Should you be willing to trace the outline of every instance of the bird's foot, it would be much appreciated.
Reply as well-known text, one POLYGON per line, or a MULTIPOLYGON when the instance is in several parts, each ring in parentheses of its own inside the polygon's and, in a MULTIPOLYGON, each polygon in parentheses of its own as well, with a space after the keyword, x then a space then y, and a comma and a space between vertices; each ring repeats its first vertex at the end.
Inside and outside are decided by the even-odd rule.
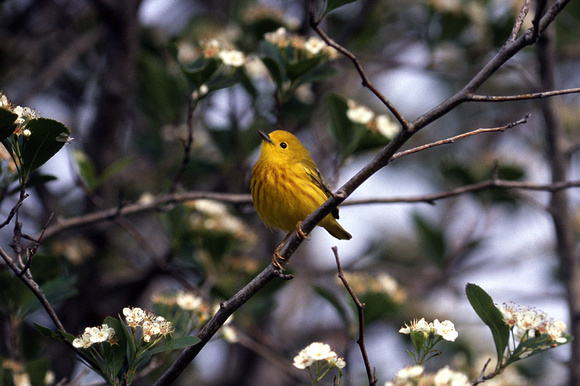
POLYGON ((302 239, 306 239, 308 235, 304 232, 303 231, 301 225, 302 225, 302 221, 298 221, 298 222, 296 226, 296 234, 298 238, 302 239))
POLYGON ((273 254, 272 264, 281 271, 285 271, 281 264, 286 259, 280 255, 280 251, 284 244, 284 241, 283 243, 279 245, 273 254))

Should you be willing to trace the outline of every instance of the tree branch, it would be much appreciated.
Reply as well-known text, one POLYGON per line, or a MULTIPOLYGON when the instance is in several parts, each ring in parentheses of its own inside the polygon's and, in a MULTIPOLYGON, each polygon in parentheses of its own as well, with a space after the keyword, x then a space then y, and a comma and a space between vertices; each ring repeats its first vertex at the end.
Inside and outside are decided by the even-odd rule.
POLYGON ((412 203, 423 202, 431 204, 435 204, 436 201, 464 194, 477 192, 492 188, 515 189, 541 191, 555 192, 571 188, 580 187, 580 180, 559 182, 546 184, 495 179, 490 179, 484 181, 441 192, 437 193, 423 195, 399 197, 379 198, 359 199, 349 200, 343 203, 342 206, 377 204, 406 203, 412 203))
POLYGON ((527 113, 524 117, 516 121, 503 126, 492 128, 482 128, 478 129, 452 137, 420 146, 404 151, 394 154, 390 161, 392 161, 417 152, 441 145, 454 143, 457 140, 465 138, 471 136, 484 133, 497 132, 503 132, 518 125, 522 124, 527 123, 527 119, 530 117, 530 113, 527 113))
POLYGON ((501 67, 518 52, 537 41, 537 37, 549 26, 554 19, 571 0, 557 0, 541 19, 536 28, 531 28, 525 33, 513 42, 507 41, 498 52, 462 89, 445 101, 410 123, 409 128, 410 132, 415 132, 421 129, 447 113, 457 106, 464 102, 469 101, 469 97, 501 67))
POLYGON ((63 220, 57 220, 54 225, 49 227, 45 233, 45 238, 49 238, 55 235, 71 229, 101 221, 108 220, 112 220, 120 216, 124 216, 157 210, 168 210, 165 206, 185 201, 200 199, 209 199, 236 204, 247 204, 251 203, 251 196, 247 194, 230 194, 210 192, 186 192, 164 195, 147 202, 138 202, 115 207, 81 216, 63 220))
POLYGON ((537 99, 541 99, 543 98, 580 92, 580 87, 576 88, 572 88, 568 89, 534 93, 517 95, 501 96, 491 96, 471 94, 466 97, 467 101, 482 102, 501 102, 522 100, 537 99))
POLYGON ((361 78, 363 87, 367 87, 392 113, 402 126, 403 130, 407 130, 408 126, 408 122, 404 117, 392 103, 375 87, 369 79, 360 62, 355 55, 329 37, 324 31, 320 29, 318 25, 320 21, 316 19, 315 12, 315 6, 316 0, 311 0, 310 17, 310 27, 331 47, 332 47, 349 59, 350 59, 361 78))
POLYGON ((376 385, 377 379, 374 372, 371 367, 364 341, 364 310, 365 304, 361 303, 347 281, 345 276, 339 259, 337 247, 336 246, 332 248, 337 265, 338 276, 356 305, 358 314, 359 328, 359 337, 356 343, 359 345, 368 379, 370 386, 376 385))
POLYGON ((516 39, 521 29, 521 27, 529 11, 530 7, 531 0, 525 0, 519 12, 515 22, 511 33, 507 43, 509 44, 514 42, 516 39))

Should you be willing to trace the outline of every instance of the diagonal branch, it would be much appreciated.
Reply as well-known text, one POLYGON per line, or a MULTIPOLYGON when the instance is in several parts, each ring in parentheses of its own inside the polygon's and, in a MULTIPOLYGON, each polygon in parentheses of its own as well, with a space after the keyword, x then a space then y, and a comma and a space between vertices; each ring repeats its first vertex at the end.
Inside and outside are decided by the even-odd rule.
MULTIPOLYGON (((375 94, 391 111, 403 126, 403 130, 370 162, 365 166, 322 205, 302 222, 302 230, 308 233, 327 215, 346 199, 350 194, 375 173, 388 164, 397 150, 401 148, 414 133, 448 112, 461 103, 465 102, 468 95, 472 94, 500 67, 524 47, 534 43, 533 32, 529 31, 512 43, 505 45, 500 51, 465 87, 445 102, 420 117, 409 125, 394 106, 376 89, 371 89, 375 94)), ((186 348, 162 377, 154 385, 167 385, 173 383, 195 357, 231 314, 274 278, 278 270, 269 264, 261 273, 229 300, 222 303, 220 309, 198 335, 201 341, 196 345, 186 348)), ((366 75, 356 57, 343 47, 335 43, 319 28, 314 13, 314 4, 315 0, 311 0, 311 27, 329 44, 338 50, 350 59, 361 76, 364 86, 368 87, 369 83, 366 75)), ((541 19, 538 28, 539 34, 547 27, 570 0, 557 0, 541 19)), ((293 234, 280 251, 281 256, 289 258, 304 240, 293 234)))

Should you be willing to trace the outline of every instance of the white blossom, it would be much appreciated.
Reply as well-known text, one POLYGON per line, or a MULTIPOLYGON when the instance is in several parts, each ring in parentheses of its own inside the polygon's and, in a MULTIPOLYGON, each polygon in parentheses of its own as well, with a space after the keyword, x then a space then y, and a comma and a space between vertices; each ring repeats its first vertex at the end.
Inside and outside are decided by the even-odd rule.
POLYGON ((303 350, 295 357, 294 358, 294 366, 300 369, 304 369, 308 367, 314 363, 314 360, 303 350))
POLYGON ((304 47, 309 54, 313 56, 317 55, 326 47, 326 43, 321 39, 317 37, 311 37, 305 42, 304 47))
POLYGON ((219 51, 219 57, 225 65, 229 65, 235 67, 239 67, 243 66, 245 62, 245 58, 244 54, 240 51, 229 49, 219 51))
POLYGON ((279 27, 276 31, 267 33, 264 36, 265 40, 276 45, 280 47, 286 47, 288 44, 288 37, 286 29, 283 27, 279 27))
POLYGON ((355 102, 351 100, 347 100, 348 109, 346 114, 348 119, 354 123, 359 123, 365 125, 372 121, 374 117, 374 112, 365 106, 359 105, 355 102))
POLYGON ((424 373, 424 369, 422 366, 418 365, 412 365, 414 366, 409 366, 401 369, 397 372, 396 376, 396 380, 401 381, 409 381, 415 379, 419 377, 424 373))
POLYGON ((466 386, 471 385, 468 378, 465 374, 451 370, 447 365, 436 373, 434 377, 433 382, 435 386, 466 386))
POLYGON ((340 369, 344 368, 346 364, 343 358, 340 358, 331 348, 328 344, 317 342, 313 342, 308 346, 299 352, 299 353, 294 359, 294 366, 300 369, 304 369, 317 361, 324 361, 331 367, 336 367, 340 369))
POLYGON ((146 315, 145 311, 140 308, 135 307, 133 308, 126 307, 123 309, 123 313, 127 322, 131 327, 135 327, 143 322, 146 316, 146 315))
POLYGON ((196 309, 201 306, 203 302, 202 298, 195 295, 191 293, 183 291, 178 291, 176 298, 176 303, 181 309, 191 311, 196 309))
POLYGON ((375 118, 376 126, 378 132, 388 139, 393 139, 400 129, 399 125, 386 115, 380 115, 375 118))
POLYGON ((314 342, 308 346, 305 350, 308 355, 315 360, 324 360, 333 356, 336 355, 328 344, 318 342, 314 342))
POLYGON ((447 320, 440 322, 436 318, 433 323, 433 327, 435 335, 439 335, 444 339, 448 341, 455 341, 458 336, 458 332, 455 329, 454 325, 451 321, 447 320))

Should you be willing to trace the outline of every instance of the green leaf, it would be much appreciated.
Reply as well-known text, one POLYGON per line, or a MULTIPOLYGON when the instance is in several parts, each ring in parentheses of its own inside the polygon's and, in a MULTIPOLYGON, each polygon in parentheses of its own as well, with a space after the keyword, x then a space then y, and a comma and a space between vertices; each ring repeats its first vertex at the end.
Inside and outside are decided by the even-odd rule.
POLYGON ((300 60, 287 66, 287 71, 290 81, 295 82, 299 77, 306 76, 309 72, 314 72, 324 59, 320 56, 316 56, 311 58, 300 60))
POLYGON ((339 299, 335 293, 318 286, 314 288, 315 292, 331 304, 335 309, 343 322, 345 326, 350 327, 353 313, 356 313, 356 310, 353 311, 354 307, 350 309, 339 299))
POLYGON ((412 358, 415 363, 417 363, 417 358, 415 354, 415 353, 412 352, 408 350, 405 351, 412 357, 412 358))
POLYGON ((281 88, 284 82, 283 79, 283 71, 280 66, 278 62, 270 57, 263 57, 262 61, 270 74, 272 78, 278 87, 281 88))
POLYGON ((327 3, 326 10, 325 8, 324 15, 325 15, 334 10, 347 4, 353 3, 354 2, 358 0, 328 0, 327 3))
POLYGON ((13 133, 16 128, 15 122, 18 117, 18 115, 11 112, 3 108, 0 108, 0 141, 2 141, 8 137, 13 133))
POLYGON ((108 362, 108 368, 110 369, 111 373, 116 375, 119 373, 125 362, 127 354, 127 340, 123 331, 124 324, 119 320, 109 316, 105 318, 104 323, 115 330, 115 335, 117 339, 117 343, 113 345, 105 344, 103 346, 105 356, 108 362))
POLYGON ((21 151, 23 167, 26 176, 33 170, 44 164, 60 150, 68 140, 71 131, 63 124, 54 120, 42 118, 30 120, 26 127, 31 133, 29 137, 24 137, 21 151))
MULTIPOLYGON (((35 328, 42 336, 56 339, 60 341, 64 340, 63 339, 63 336, 56 331, 53 330, 47 327, 34 322, 34 326, 35 328)), ((75 336, 71 334, 63 333, 69 336, 67 336, 67 337, 69 341, 70 341, 74 340, 75 336)))
MULTIPOLYGON (((125 323, 122 322, 118 324, 120 331, 115 330, 120 340, 122 339, 126 342, 127 352, 127 361, 131 364, 135 361, 137 350, 137 343, 135 341, 131 332, 125 323)), ((119 320, 122 320, 122 318, 119 314, 119 320)))
POLYGON ((38 174, 31 176, 27 184, 28 188, 44 184, 51 181, 57 180, 57 177, 52 175, 45 175, 38 174))
POLYGON ((508 325, 505 322, 501 313, 494 303, 491 297, 480 287, 469 282, 466 287, 466 295, 472 307, 483 322, 490 328, 496 348, 497 358, 497 363, 501 365, 504 353, 508 346, 510 330, 508 325))
POLYGON ((375 321, 384 320, 389 315, 395 314, 397 310, 397 305, 389 295, 381 291, 376 292, 372 290, 368 290, 361 294, 357 294, 360 302, 365 304, 364 312, 365 322, 369 324, 375 321))
POLYGON ((338 70, 331 67, 323 66, 315 69, 309 73, 304 75, 300 80, 300 81, 296 86, 307 83, 311 83, 325 80, 329 78, 338 74, 338 70))
POLYGON ((72 334, 59 330, 52 330, 52 329, 34 322, 34 327, 42 336, 50 338, 55 339, 61 342, 65 340, 72 343, 76 336, 72 334))
POLYGON ((97 184, 100 185, 107 180, 113 176, 119 173, 130 165, 134 161, 134 157, 125 157, 114 162, 105 169, 97 179, 97 184))
MULTIPOLYGON (((77 294, 77 291, 74 285, 76 281, 76 276, 61 276, 45 282, 41 287, 41 288, 49 302, 54 305, 54 304, 67 299, 77 294)), ((41 308, 41 304, 36 297, 31 297, 26 299, 28 301, 23 301, 21 305, 23 312, 27 314, 35 311, 41 308)))
POLYGON ((345 99, 335 94, 329 94, 326 98, 326 102, 327 108, 330 114, 330 122, 329 129, 331 134, 337 142, 343 159, 351 155, 357 146, 359 136, 356 135, 357 129, 353 123, 347 118, 346 114, 348 107, 345 99))
POLYGON ((185 348, 196 344, 201 341, 198 337, 194 336, 184 336, 182 337, 174 338, 167 341, 163 344, 156 347, 147 352, 151 355, 166 351, 170 351, 185 348))
POLYGON ((220 62, 216 59, 210 58, 206 58, 202 57, 197 60, 188 67, 183 68, 184 73, 189 81, 192 88, 195 90, 199 89, 202 85, 207 84, 214 76, 220 67, 220 62))
POLYGON ((79 173, 81 177, 85 182, 86 186, 89 190, 94 190, 98 186, 98 182, 96 168, 94 164, 87 154, 80 150, 75 148, 73 151, 73 156, 79 169, 79 173))
POLYGON ((424 250, 428 251, 429 255, 438 266, 443 266, 446 259, 446 241, 442 231, 436 226, 417 214, 414 214, 413 217, 415 228, 420 238, 420 240, 424 246, 424 250))
POLYGON ((410 334, 411 339, 417 354, 420 356, 421 350, 423 349, 423 345, 428 336, 428 333, 423 332, 419 331, 411 331, 410 334))

